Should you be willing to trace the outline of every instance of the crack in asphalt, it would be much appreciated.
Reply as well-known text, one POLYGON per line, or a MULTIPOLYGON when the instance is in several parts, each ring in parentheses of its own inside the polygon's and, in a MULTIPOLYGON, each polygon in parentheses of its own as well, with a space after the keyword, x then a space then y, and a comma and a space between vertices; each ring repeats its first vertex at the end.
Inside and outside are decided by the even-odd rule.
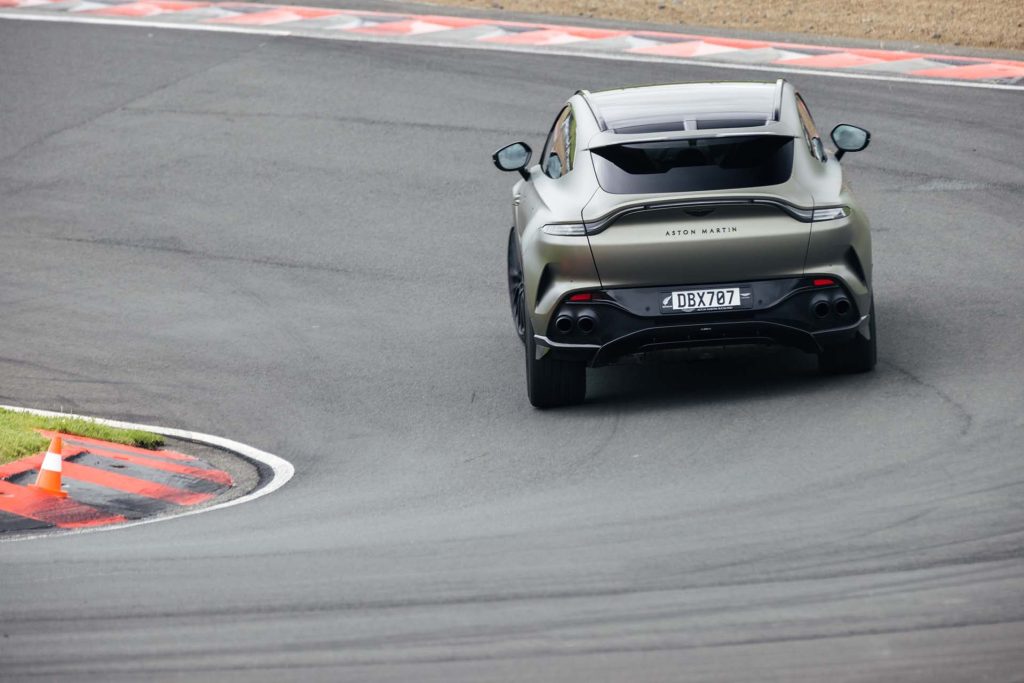
POLYGON ((419 281, 415 278, 400 274, 369 269, 344 267, 267 258, 257 258, 217 254, 163 244, 146 243, 110 238, 92 238, 47 236, 39 239, 103 246, 110 246, 129 249, 174 254, 196 259, 220 262, 230 262, 278 268, 317 271, 352 276, 366 276, 412 282, 419 281))
POLYGON ((199 109, 176 109, 152 107, 131 107, 127 106, 120 109, 127 113, 149 115, 172 115, 222 118, 227 119, 275 119, 360 125, 390 128, 402 127, 428 131, 439 131, 457 133, 474 133, 518 136, 524 138, 535 135, 537 131, 530 131, 522 129, 497 128, 467 125, 353 116, 328 116, 312 114, 263 112, 203 110, 199 109))

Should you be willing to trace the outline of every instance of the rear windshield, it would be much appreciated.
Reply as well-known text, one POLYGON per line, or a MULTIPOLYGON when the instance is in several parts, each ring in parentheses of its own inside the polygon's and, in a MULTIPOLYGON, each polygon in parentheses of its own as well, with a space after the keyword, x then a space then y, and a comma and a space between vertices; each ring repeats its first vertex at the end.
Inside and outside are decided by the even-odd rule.
POLYGON ((701 191, 776 185, 787 181, 791 175, 793 158, 793 139, 779 136, 744 136, 740 137, 696 139, 616 145, 592 150, 598 181, 605 191, 616 194, 661 193, 701 191))

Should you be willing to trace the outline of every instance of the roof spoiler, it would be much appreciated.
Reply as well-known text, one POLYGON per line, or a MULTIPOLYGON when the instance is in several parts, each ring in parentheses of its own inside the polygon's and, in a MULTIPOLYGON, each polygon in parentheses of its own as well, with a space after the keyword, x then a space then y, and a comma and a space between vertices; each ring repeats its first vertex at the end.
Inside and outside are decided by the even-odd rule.
POLYGON ((786 83, 785 79, 779 78, 776 82, 775 94, 774 94, 772 110, 772 118, 769 120, 777 122, 781 120, 781 110, 784 90, 786 83))
POLYGON ((594 107, 590 99, 590 91, 583 89, 576 92, 584 101, 587 105, 595 119, 601 132, 608 130, 607 124, 605 120, 597 111, 594 107))
MULTIPOLYGON (((776 80, 771 112, 769 112, 766 124, 773 122, 779 122, 781 119, 781 111, 784 91, 787 81, 782 78, 776 80)), ((587 105, 591 113, 594 117, 598 125, 600 131, 604 132, 608 130, 607 122, 594 107, 590 99, 590 91, 583 89, 576 91, 575 94, 580 96, 587 105)))

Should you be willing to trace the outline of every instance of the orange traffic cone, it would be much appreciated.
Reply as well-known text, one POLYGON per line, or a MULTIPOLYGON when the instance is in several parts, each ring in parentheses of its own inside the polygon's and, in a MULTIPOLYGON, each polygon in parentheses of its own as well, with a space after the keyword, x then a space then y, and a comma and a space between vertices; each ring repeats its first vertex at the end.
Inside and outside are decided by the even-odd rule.
POLYGON ((62 437, 58 434, 53 437, 50 445, 45 455, 35 484, 31 487, 49 494, 61 497, 67 497, 67 493, 61 489, 62 456, 62 437))

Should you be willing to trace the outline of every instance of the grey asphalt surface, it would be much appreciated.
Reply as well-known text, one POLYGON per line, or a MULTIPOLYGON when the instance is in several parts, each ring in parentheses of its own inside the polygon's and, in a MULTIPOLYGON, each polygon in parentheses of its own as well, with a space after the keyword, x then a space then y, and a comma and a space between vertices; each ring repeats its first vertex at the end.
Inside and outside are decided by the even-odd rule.
POLYGON ((0 680, 641 681, 1020 681, 1024 675, 1024 295, 1020 93, 794 76, 824 130, 844 120, 873 130, 872 148, 843 162, 874 224, 881 363, 873 375, 823 379, 801 353, 593 371, 586 406, 538 413, 525 400, 521 352, 508 315, 503 269, 512 177, 491 169, 489 153, 508 140, 540 142, 561 102, 577 88, 744 75, 715 69, 151 29, 0 22, 0 398, 4 402, 175 426, 228 436, 291 459, 298 474, 283 490, 248 505, 124 530, 0 544, 0 680))

